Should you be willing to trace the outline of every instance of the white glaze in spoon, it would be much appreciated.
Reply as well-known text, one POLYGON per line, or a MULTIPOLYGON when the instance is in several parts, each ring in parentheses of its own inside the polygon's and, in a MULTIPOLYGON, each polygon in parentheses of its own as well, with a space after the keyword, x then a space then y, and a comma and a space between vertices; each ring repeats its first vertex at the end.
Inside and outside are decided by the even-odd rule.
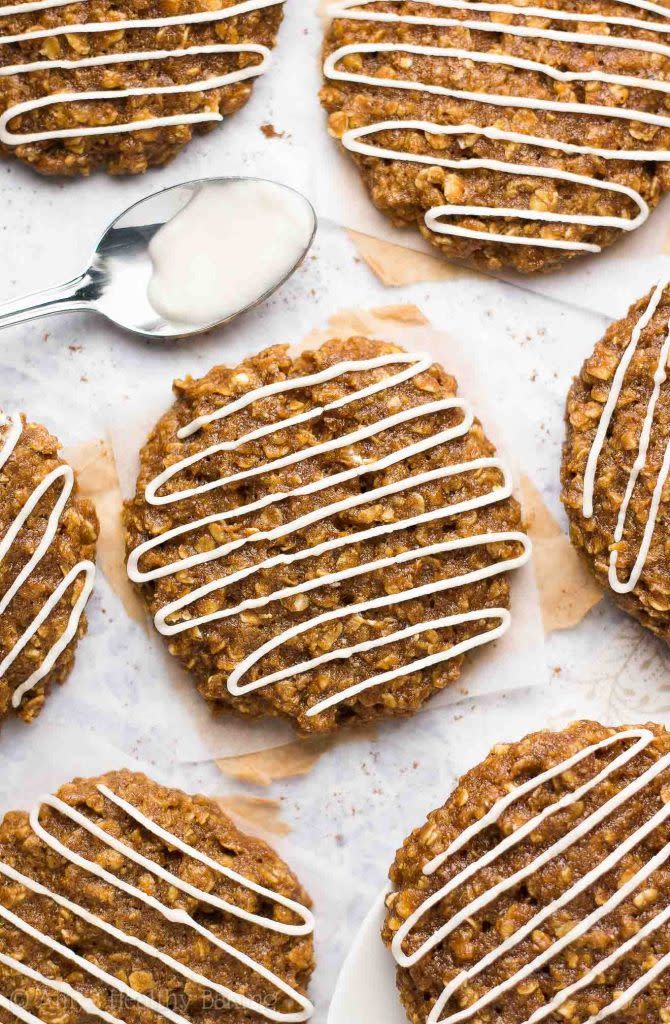
POLYGON ((99 241, 88 269, 68 283, 0 305, 0 328, 60 312, 94 310, 122 328, 155 340, 166 340, 194 335, 228 321, 268 298, 293 274, 311 246, 317 227, 316 215, 308 199, 288 186, 251 178, 221 177, 194 180, 164 189, 130 206, 112 222, 99 241), (234 253, 236 266, 216 270, 204 280, 198 280, 226 220, 226 210, 245 237, 233 239, 229 226, 223 252, 234 253), (212 205, 211 197, 230 189, 237 198, 248 191, 249 199, 263 200, 262 210, 221 199, 212 205), (158 311, 149 299, 150 287, 156 302, 181 314, 181 321, 158 311), (216 208, 209 219, 214 226, 208 239, 204 237, 209 206, 216 208), (157 281, 150 251, 153 240, 159 273, 157 281), (165 278, 176 294, 166 297, 165 278), (169 224, 172 228, 161 240, 157 238, 169 224), (217 290, 222 288, 227 291, 225 303, 217 290), (300 232, 304 246, 295 247, 300 232), (234 272, 239 290, 228 276, 234 272), (272 252, 265 253, 270 235, 272 252), (244 278, 243 261, 249 276, 244 278))
POLYGON ((148 291, 150 304, 167 320, 188 325, 222 322, 268 293, 299 263, 314 233, 314 213, 300 194, 274 182, 257 179, 241 179, 226 184, 216 183, 205 185, 189 202, 186 207, 156 233, 148 247, 154 269, 148 291))

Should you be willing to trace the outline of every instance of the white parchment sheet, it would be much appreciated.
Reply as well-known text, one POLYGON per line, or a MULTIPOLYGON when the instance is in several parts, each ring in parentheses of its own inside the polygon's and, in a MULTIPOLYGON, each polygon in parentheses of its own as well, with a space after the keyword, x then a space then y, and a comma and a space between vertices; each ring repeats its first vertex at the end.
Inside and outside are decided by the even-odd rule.
MULTIPOLYGON (((513 463, 530 475, 557 517, 563 408, 569 383, 611 317, 647 288, 656 270, 668 208, 655 212, 648 227, 599 259, 578 261, 565 274, 515 286, 474 273, 441 283, 386 290, 359 260, 345 232, 335 222, 349 223, 356 195, 367 214, 374 214, 348 161, 327 136, 317 98, 321 25, 311 0, 288 0, 274 71, 259 82, 246 109, 211 135, 197 140, 169 167, 132 180, 48 181, 9 161, 0 164, 0 299, 47 286, 75 274, 86 261, 99 229, 130 202, 162 186, 206 174, 263 174, 307 190, 324 215, 313 252, 295 278, 267 304, 225 329, 195 342, 163 346, 131 339, 92 315, 73 315, 25 325, 0 334, 0 405, 44 422, 69 447, 99 438, 112 438, 126 492, 131 488, 138 448, 153 420, 171 402, 170 381, 185 374, 201 375, 218 362, 232 363, 270 343, 296 343, 340 310, 415 303, 445 339, 441 359, 473 403, 487 431, 513 463), (267 138, 260 128, 271 123, 281 137, 267 138)), ((577 628, 541 639, 534 624, 532 644, 517 648, 526 612, 532 620, 532 578, 512 577, 513 627, 503 642, 472 661, 451 703, 335 745, 306 776, 276 783, 259 794, 277 801, 290 835, 273 841, 304 879, 316 902, 318 966, 313 988, 319 1024, 325 1022, 328 999, 345 952, 403 837, 446 797, 457 775, 482 758, 494 743, 583 716, 614 722, 670 719, 668 650, 604 599, 577 628)), ((144 765, 158 779, 192 791, 250 793, 249 788, 224 776, 207 757, 233 755, 284 742, 293 735, 286 725, 225 720, 218 724, 164 650, 162 641, 129 616, 101 573, 88 610, 89 632, 80 644, 73 676, 49 701, 34 727, 8 722, 0 732, 0 811, 25 806, 75 775, 88 775, 121 765, 144 765)))

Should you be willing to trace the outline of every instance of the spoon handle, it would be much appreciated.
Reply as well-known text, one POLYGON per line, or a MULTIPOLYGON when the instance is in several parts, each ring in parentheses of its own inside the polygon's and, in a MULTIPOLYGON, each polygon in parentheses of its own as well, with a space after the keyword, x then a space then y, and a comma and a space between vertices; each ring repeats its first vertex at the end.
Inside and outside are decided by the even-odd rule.
POLYGON ((84 309, 90 304, 83 291, 88 282, 86 273, 61 285, 0 304, 0 329, 9 326, 56 313, 84 309))

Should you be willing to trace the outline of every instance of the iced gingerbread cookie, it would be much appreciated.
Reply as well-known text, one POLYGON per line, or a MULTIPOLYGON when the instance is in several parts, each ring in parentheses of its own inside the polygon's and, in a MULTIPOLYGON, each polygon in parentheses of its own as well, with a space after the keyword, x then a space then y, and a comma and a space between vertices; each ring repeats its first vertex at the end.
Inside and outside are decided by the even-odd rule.
POLYGON ((0 1020, 5 1024, 40 1024, 56 1017, 75 1024, 96 1021, 117 1024, 140 1020, 153 1024, 253 1024, 307 1021, 314 1010, 305 992, 314 964, 311 901, 293 873, 266 843, 240 832, 212 800, 163 787, 143 775, 124 770, 91 779, 77 779, 41 800, 29 813, 10 811, 0 823, 0 1020))
POLYGON ((39 713, 53 683, 63 683, 73 668, 75 647, 86 628, 85 606, 92 589, 95 572, 94 563, 98 524, 92 502, 79 496, 74 470, 58 456, 59 443, 42 427, 18 415, 10 417, 0 414, 0 720, 13 713, 30 723, 39 713))
POLYGON ((250 96, 254 80, 266 70, 282 17, 283 0, 127 0, 121 5, 111 0, 26 0, 0 8, 0 153, 20 159, 43 174, 72 176, 102 169, 114 174, 137 174, 170 161, 198 132, 205 131, 242 107, 250 96))
POLYGON ((323 99, 330 132, 354 160, 375 205, 397 225, 414 225, 445 257, 469 261, 490 271, 509 267, 527 273, 546 271, 585 253, 595 253, 643 223, 670 182, 670 120, 667 104, 670 87, 670 7, 645 0, 573 0, 568 4, 481 3, 476 0, 338 0, 328 7, 333 19, 326 34, 323 99))
POLYGON ((427 355, 407 352, 383 342, 355 336, 292 357, 286 346, 271 347, 234 368, 217 367, 200 380, 177 381, 175 404, 158 423, 141 453, 137 493, 125 512, 130 577, 139 587, 157 628, 213 706, 247 715, 285 716, 309 733, 329 731, 352 721, 415 713, 432 694, 456 682, 469 651, 497 638, 509 628, 509 575, 527 560, 530 551, 508 468, 497 456, 468 402, 457 396, 455 381, 427 355))
POLYGON ((516 743, 498 744, 481 764, 465 774, 445 804, 405 840, 392 867, 383 939, 396 957, 398 990, 411 1024, 554 1024, 558 1021, 591 1024, 607 1021, 644 1024, 664 1018, 670 995, 670 863, 670 736, 661 726, 606 728, 594 722, 577 722, 561 732, 537 732, 516 743))
POLYGON ((568 395, 566 410, 567 433, 562 462, 563 503, 569 518, 571 540, 599 580, 620 606, 664 639, 670 640, 670 558, 667 541, 670 524, 670 496, 667 481, 670 465, 670 394, 667 383, 667 366, 670 353, 670 284, 663 280, 645 298, 634 304, 623 319, 613 324, 585 362, 568 395))

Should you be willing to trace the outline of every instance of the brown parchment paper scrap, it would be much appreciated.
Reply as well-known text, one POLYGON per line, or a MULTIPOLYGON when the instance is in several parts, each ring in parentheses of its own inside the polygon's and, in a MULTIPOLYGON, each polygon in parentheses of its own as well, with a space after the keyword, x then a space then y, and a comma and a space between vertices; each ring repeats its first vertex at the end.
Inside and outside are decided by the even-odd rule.
POLYGON ((79 492, 93 502, 100 522, 100 533, 97 546, 96 562, 113 590, 122 603, 127 614, 135 621, 146 624, 146 616, 143 608, 126 573, 124 535, 121 515, 123 502, 114 455, 110 444, 103 438, 65 449, 64 457, 77 473, 79 492))
POLYGON ((217 766, 224 775, 252 785, 267 787, 275 782, 307 775, 324 755, 336 745, 361 741, 374 742, 378 735, 378 728, 373 724, 350 725, 339 733, 323 736, 311 736, 300 738, 285 744, 266 748, 247 754, 216 760, 217 766))
POLYGON ((540 598, 543 622, 547 633, 570 628, 578 624, 603 597, 602 592, 546 505, 540 492, 526 475, 522 475, 520 482, 523 508, 529 534, 533 543, 535 572, 540 598))
POLYGON ((302 342, 290 347, 293 355, 313 348, 317 348, 332 338, 347 338, 355 336, 364 336, 405 343, 402 334, 405 328, 410 331, 419 327, 429 327, 429 322, 420 309, 414 304, 392 304, 392 305, 370 309, 350 309, 337 312, 330 317, 326 328, 312 330, 302 342), (388 338, 389 328, 393 329, 394 338, 388 338))
POLYGON ((367 265, 383 285, 390 287, 400 287, 418 283, 441 282, 465 276, 476 277, 476 271, 447 262, 442 259, 350 229, 347 233, 355 248, 358 255, 367 265))
POLYGON ((223 774, 240 781, 259 786, 269 786, 275 782, 308 774, 323 755, 335 742, 335 738, 318 736, 295 741, 290 743, 244 755, 216 760, 216 764, 223 774))
POLYGON ((291 832, 291 826, 281 818, 281 802, 269 798, 236 794, 232 794, 224 796, 214 797, 214 801, 242 830, 251 828, 254 832, 261 831, 274 836, 285 836, 291 832))
POLYGON ((374 320, 389 321, 410 326, 414 326, 429 325, 429 321, 417 306, 410 304, 400 304, 387 306, 372 308, 370 312, 374 320))

